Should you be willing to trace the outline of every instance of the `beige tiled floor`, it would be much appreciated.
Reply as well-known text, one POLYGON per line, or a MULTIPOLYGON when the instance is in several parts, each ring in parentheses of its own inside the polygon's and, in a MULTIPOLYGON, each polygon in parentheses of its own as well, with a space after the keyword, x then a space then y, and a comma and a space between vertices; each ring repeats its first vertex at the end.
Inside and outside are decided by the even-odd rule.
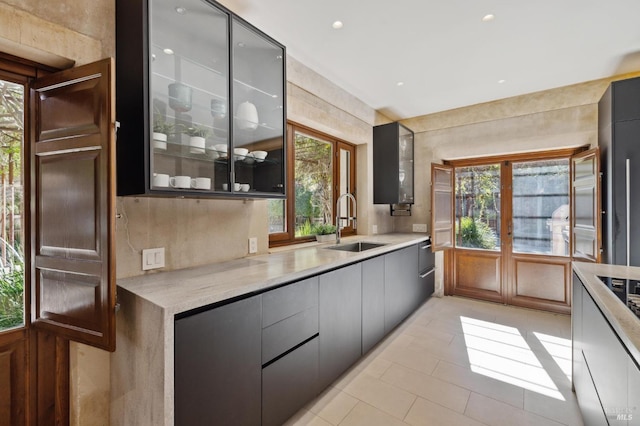
POLYGON ((291 418, 287 425, 350 426, 439 425, 446 426, 469 425, 562 425, 581 426, 582 421, 570 383, 570 317, 453 297, 431 299, 322 394, 291 418))

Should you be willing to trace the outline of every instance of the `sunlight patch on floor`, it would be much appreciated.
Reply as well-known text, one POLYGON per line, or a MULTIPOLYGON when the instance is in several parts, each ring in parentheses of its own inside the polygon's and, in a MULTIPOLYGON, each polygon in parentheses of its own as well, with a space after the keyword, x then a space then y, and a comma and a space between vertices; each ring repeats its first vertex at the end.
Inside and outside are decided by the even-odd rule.
MULTIPOLYGON (((557 387, 527 343, 525 339, 516 328, 462 316, 460 316, 471 369, 474 372, 542 394, 560 400, 565 400, 557 387)), ((551 339, 545 339, 551 345, 551 339)))
POLYGON ((552 357, 559 367, 569 380, 571 380, 572 372, 572 344, 570 339, 566 339, 537 332, 534 332, 535 337, 539 340, 546 350, 552 357))

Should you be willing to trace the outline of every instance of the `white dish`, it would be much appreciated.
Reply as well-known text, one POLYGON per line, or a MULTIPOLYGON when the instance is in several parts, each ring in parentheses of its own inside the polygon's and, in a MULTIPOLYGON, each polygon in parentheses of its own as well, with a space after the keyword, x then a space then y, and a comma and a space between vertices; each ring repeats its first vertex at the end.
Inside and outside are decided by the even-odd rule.
POLYGON ((267 157, 268 153, 267 151, 254 151, 251 153, 254 158, 255 158, 257 162, 262 162, 267 157))
POLYGON ((234 148, 234 158, 237 160, 244 160, 249 151, 245 148, 234 148))

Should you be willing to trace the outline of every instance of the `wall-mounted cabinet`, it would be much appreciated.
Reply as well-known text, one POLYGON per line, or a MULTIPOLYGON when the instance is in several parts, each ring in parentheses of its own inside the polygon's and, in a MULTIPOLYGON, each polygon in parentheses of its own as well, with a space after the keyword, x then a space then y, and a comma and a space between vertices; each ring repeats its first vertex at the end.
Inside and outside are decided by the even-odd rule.
POLYGON ((414 132, 397 122, 373 127, 373 166, 374 188, 374 204, 414 204, 414 132))
POLYGON ((285 48, 280 44, 214 1, 185 0, 179 4, 165 0, 116 0, 117 91, 116 95, 117 119, 120 123, 117 146, 118 195, 145 195, 203 197, 284 198, 285 148, 285 48))

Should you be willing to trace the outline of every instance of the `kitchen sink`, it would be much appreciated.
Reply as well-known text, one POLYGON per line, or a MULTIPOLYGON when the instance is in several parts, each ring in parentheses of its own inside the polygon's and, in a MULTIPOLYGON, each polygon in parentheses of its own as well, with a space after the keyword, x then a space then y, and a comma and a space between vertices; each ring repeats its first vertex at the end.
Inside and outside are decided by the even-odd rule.
POLYGON ((382 243, 362 242, 355 242, 357 243, 340 244, 328 247, 326 247, 327 249, 344 251, 353 252, 360 252, 372 249, 386 245, 382 243))

